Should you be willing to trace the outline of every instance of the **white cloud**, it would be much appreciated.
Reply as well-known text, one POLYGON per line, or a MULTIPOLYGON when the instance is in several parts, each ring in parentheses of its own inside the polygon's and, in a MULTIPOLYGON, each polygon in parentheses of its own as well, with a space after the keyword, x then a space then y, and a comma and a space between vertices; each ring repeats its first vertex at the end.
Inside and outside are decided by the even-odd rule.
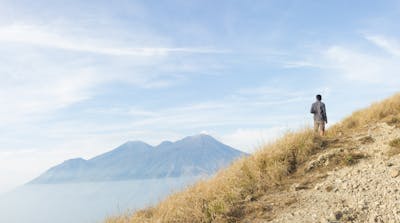
POLYGON ((389 64, 385 59, 379 58, 375 56, 364 53, 358 52, 344 47, 338 46, 333 46, 328 49, 325 54, 326 58, 329 60, 334 69, 340 70, 345 77, 351 80, 359 80, 372 83, 382 81, 382 74, 389 64))
POLYGON ((389 53, 395 56, 399 57, 400 55, 400 45, 399 41, 394 39, 390 38, 380 35, 367 35, 365 38, 376 45, 384 50, 389 53))
POLYGON ((332 46, 326 51, 324 55, 331 69, 339 71, 342 75, 350 80, 371 83, 383 83, 387 85, 397 84, 400 79, 399 73, 400 69, 398 65, 398 58, 386 57, 373 54, 375 53, 361 52, 353 49, 340 46, 332 46))
POLYGON ((207 47, 181 47, 177 48, 171 47, 133 47, 126 43, 111 43, 110 41, 79 36, 80 37, 75 37, 67 36, 68 31, 64 31, 64 34, 59 34, 51 30, 55 30, 48 27, 29 25, 14 24, 12 25, 4 26, 0 27, 0 42, 11 42, 25 44, 29 44, 38 46, 55 48, 65 50, 76 51, 117 56, 165 56, 171 53, 226 53, 226 50, 219 50, 207 47))
POLYGON ((312 62, 308 60, 304 60, 300 61, 286 61, 283 63, 283 67, 286 68, 295 68, 312 67, 316 67, 316 68, 320 67, 320 65, 314 62, 312 62))
POLYGON ((382 35, 366 35, 362 38, 368 40, 367 44, 362 48, 350 45, 340 44, 331 45, 326 47, 318 47, 313 49, 312 52, 304 53, 303 59, 290 61, 284 63, 284 68, 302 68, 307 67, 320 69, 322 73, 327 73, 334 74, 351 81, 358 81, 363 83, 376 84, 383 84, 387 86, 398 86, 400 79, 400 69, 398 65, 398 62, 400 58, 400 42, 394 38, 389 38, 382 35), (376 51, 373 47, 377 47, 388 54, 383 54, 376 51))
MULTIPOLYGON (((27 75, 23 79, 16 81, 12 84, 4 83, 0 85, 0 103, 3 105, 0 109, 0 119, 3 125, 9 122, 18 121, 24 122, 25 117, 43 114, 47 114, 58 109, 66 107, 70 105, 89 98, 91 96, 90 88, 96 83, 95 78, 92 73, 86 73, 82 71, 71 75, 59 75, 49 76, 42 78, 38 75, 37 79, 34 79, 35 73, 31 76, 27 75)), ((2 74, 0 77, 6 80, 9 76, 2 74)))
POLYGON ((159 88, 168 87, 182 81, 182 77, 176 75, 174 71, 179 70, 193 72, 203 67, 180 60, 179 65, 172 59, 175 53, 183 54, 222 53, 227 51, 205 47, 193 48, 155 47, 133 47, 130 42, 101 38, 93 33, 76 33, 70 34, 67 27, 44 26, 17 24, 0 26, 0 103, 5 106, 0 107, 0 125, 6 125, 7 123, 31 121, 40 116, 44 117, 59 109, 64 108, 85 100, 90 99, 100 93, 96 90, 96 86, 117 82, 129 84, 135 87, 146 88, 159 88), (97 54, 95 55, 80 54, 81 52, 97 54), (102 55, 123 57, 108 57, 104 59, 102 55), (59 50, 65 50, 71 52, 59 52, 59 50), (165 68, 169 73, 163 72, 165 68))
POLYGON ((400 67, 397 65, 400 58, 400 41, 395 38, 391 38, 381 35, 364 35, 361 40, 367 40, 366 44, 362 46, 354 44, 337 44, 324 47, 318 46, 314 47, 311 52, 305 52, 301 59, 297 60, 289 60, 283 63, 283 68, 315 68, 321 70, 321 74, 331 74, 352 81, 356 81, 369 84, 383 84, 389 87, 398 86, 400 81, 400 67), (386 53, 383 54, 375 49, 377 48, 386 53))

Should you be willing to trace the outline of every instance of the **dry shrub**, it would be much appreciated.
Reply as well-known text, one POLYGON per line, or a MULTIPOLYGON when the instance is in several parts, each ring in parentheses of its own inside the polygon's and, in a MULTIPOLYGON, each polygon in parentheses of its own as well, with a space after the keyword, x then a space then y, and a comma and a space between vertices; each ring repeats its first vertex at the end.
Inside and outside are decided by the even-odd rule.
POLYGON ((399 154, 400 154, 400 138, 397 138, 389 142, 389 145, 392 147, 388 150, 388 154, 389 156, 393 156, 399 154))
POLYGON ((366 156, 366 155, 362 153, 351 152, 346 154, 342 157, 341 164, 349 166, 349 165, 353 165, 357 163, 358 163, 359 160, 365 158, 366 156))
POLYGON ((369 144, 375 142, 375 139, 370 136, 366 136, 359 139, 359 141, 363 144, 369 144))
POLYGON ((384 121, 389 125, 394 126, 399 128, 400 126, 400 114, 396 115, 391 115, 385 118, 384 121))
POLYGON ((372 124, 377 122, 382 121, 395 124, 396 123, 400 123, 400 95, 399 93, 391 97, 378 103, 374 103, 368 108, 355 112, 349 117, 342 121, 341 126, 348 130, 351 129, 355 129, 363 126, 367 124, 372 124))

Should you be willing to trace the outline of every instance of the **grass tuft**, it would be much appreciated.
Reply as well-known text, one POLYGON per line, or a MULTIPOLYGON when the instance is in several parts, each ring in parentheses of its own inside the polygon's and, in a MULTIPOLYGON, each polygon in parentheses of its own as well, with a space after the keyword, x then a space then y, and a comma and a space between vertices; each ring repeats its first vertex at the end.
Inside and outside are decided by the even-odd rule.
POLYGON ((397 138, 389 142, 389 144, 391 147, 388 152, 389 157, 390 156, 393 156, 399 154, 400 154, 400 138, 397 138))

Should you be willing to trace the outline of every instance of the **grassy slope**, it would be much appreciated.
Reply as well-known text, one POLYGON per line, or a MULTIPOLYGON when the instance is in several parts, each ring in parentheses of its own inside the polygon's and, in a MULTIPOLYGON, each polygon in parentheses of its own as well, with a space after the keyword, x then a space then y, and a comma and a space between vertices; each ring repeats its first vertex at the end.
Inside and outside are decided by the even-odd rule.
POLYGON ((254 218, 271 219, 284 207, 295 201, 295 198, 285 197, 284 191, 295 183, 309 183, 317 180, 327 170, 345 165, 351 165, 364 156, 351 151, 356 144, 350 140, 352 134, 366 130, 365 125, 371 125, 377 122, 385 122, 391 125, 400 126, 400 94, 396 94, 390 98, 354 113, 349 117, 329 129, 326 138, 316 137, 310 129, 305 129, 301 131, 287 134, 273 143, 266 145, 253 155, 236 161, 229 167, 218 172, 215 177, 207 180, 201 181, 181 192, 173 194, 157 205, 134 213, 107 219, 105 223, 162 222, 236 222, 254 218), (320 167, 312 171, 306 171, 306 163, 323 151, 339 147, 346 147, 344 151, 332 157, 331 165, 326 167, 320 167), (274 209, 267 205, 274 202, 274 209))

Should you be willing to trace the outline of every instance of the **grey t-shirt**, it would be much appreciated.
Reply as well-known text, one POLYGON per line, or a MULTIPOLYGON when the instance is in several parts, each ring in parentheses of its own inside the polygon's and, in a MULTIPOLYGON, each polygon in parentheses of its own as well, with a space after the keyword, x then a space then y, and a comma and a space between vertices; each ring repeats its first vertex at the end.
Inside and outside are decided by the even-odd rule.
POLYGON ((325 105, 324 103, 320 101, 316 101, 316 102, 312 104, 310 113, 314 114, 314 121, 322 121, 327 122, 327 118, 325 105))

